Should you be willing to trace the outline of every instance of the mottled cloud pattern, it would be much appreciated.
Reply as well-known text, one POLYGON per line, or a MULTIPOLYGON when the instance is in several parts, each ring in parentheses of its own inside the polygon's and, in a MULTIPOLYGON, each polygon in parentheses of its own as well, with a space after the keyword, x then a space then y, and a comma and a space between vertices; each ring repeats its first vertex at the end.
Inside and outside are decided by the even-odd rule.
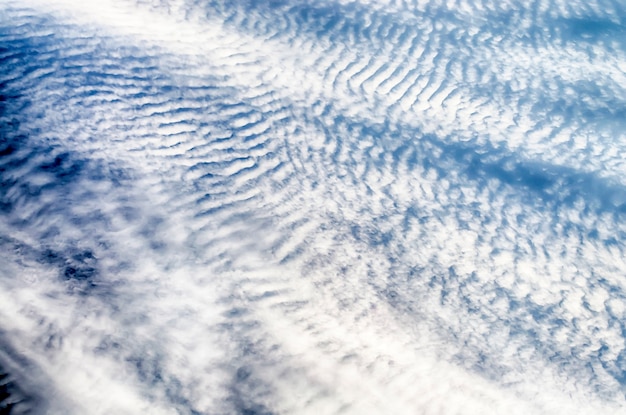
POLYGON ((349 1, 50 0, 3 0, 0 11, 0 414, 621 414, 626 410, 626 12, 620 1, 349 1))

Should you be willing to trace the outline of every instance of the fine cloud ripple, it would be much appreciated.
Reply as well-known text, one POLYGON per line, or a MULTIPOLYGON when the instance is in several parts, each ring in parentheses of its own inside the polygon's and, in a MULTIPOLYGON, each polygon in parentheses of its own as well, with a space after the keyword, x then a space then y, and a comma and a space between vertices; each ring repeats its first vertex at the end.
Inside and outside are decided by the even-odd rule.
POLYGON ((621 1, 420 0, 220 1, 202 0, 0 0, 0 414, 179 414, 183 415, 270 414, 625 414, 626 405, 626 8, 621 1))

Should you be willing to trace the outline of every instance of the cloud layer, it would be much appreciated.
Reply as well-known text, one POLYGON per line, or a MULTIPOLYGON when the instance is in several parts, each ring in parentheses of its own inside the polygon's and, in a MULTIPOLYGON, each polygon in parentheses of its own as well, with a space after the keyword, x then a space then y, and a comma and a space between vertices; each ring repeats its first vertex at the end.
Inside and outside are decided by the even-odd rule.
POLYGON ((74 0, 2 2, 0 6, 0 142, 0 260, 0 405, 17 413, 163 414, 380 413, 502 414, 621 413, 626 385, 624 224, 626 193, 624 178, 626 51, 622 37, 626 12, 617 2, 358 2, 354 1, 288 2, 101 1, 96 6, 74 0))

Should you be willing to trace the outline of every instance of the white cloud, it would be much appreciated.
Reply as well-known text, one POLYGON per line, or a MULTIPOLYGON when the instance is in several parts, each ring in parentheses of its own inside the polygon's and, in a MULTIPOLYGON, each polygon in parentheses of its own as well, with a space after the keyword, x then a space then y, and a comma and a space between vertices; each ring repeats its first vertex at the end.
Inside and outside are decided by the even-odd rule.
MULTIPOLYGON (((8 209, 1 221, 6 267, 1 279, 2 338, 55 384, 46 399, 70 412, 227 413, 249 409, 289 413, 413 413, 617 413, 624 405, 621 361, 625 348, 618 320, 624 315, 621 207, 621 133, 602 129, 594 114, 605 114, 608 103, 623 103, 623 55, 601 45, 566 44, 540 33, 532 47, 519 38, 537 25, 589 11, 563 2, 531 4, 539 15, 515 14, 511 34, 488 25, 496 16, 522 7, 515 2, 448 5, 431 1, 414 4, 340 2, 249 11, 236 5, 223 12, 187 3, 29 1, 37 10, 8 8, 1 24, 8 42, 34 44, 27 58, 15 55, 5 88, 19 96, 8 101, 9 115, 20 120, 15 153, 2 159, 8 209), (316 24, 334 20, 336 31, 315 34, 316 24), (49 19, 37 25, 19 26, 14 21, 32 23, 42 14, 49 19), (300 6, 323 16, 297 15, 300 6)), ((24 370, 15 364, 16 376, 29 385, 24 370)))

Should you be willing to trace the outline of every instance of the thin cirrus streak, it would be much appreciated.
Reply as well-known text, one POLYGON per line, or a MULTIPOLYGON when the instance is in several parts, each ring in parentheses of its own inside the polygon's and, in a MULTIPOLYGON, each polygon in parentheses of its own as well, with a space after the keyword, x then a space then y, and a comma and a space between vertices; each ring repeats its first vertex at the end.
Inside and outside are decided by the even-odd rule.
POLYGON ((120 1, 0 1, 1 184, 0 409, 1 413, 152 414, 385 413, 502 414, 621 413, 626 390, 624 216, 626 201, 623 159, 626 70, 624 9, 619 2, 386 2, 120 1))

